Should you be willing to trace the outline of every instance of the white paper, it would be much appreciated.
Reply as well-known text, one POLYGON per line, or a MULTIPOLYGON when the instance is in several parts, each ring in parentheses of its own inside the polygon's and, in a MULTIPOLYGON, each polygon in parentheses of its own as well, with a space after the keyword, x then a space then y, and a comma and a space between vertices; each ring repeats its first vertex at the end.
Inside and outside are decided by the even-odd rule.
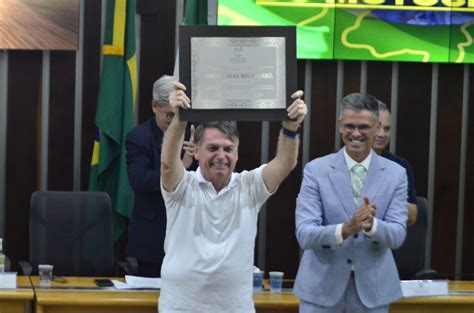
POLYGON ((111 280, 114 285, 115 288, 120 290, 123 289, 133 289, 132 287, 125 283, 120 281, 115 280, 111 280))
POLYGON ((161 285, 161 278, 156 278, 142 277, 129 275, 125 275, 125 283, 116 280, 112 280, 113 283, 116 289, 160 289, 161 285))
POLYGON ((15 272, 0 272, 0 288, 5 289, 13 289, 17 288, 17 273, 15 272))
POLYGON ((412 297, 435 296, 448 296, 448 280, 402 280, 401 285, 403 297, 412 297))

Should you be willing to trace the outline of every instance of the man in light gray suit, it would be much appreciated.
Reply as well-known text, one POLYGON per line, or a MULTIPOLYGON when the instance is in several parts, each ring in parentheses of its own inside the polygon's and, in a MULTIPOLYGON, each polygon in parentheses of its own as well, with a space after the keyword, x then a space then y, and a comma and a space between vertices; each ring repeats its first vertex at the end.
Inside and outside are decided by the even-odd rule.
POLYGON ((345 312, 349 313, 362 312, 387 312, 390 303, 401 297, 401 291, 398 273, 391 251, 403 243, 406 233, 407 209, 407 179, 405 170, 397 164, 378 155, 371 149, 376 132, 380 126, 377 100, 369 95, 354 93, 343 98, 341 115, 339 121, 339 129, 345 146, 337 152, 314 160, 305 166, 303 182, 297 199, 296 218, 296 236, 304 252, 297 275, 294 290, 300 299, 300 313, 331 312, 345 312))

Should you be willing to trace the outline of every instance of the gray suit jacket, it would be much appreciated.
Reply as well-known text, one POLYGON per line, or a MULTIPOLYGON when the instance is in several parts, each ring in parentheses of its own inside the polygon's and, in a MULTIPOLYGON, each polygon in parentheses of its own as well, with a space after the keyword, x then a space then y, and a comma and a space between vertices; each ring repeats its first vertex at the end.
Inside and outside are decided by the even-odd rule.
POLYGON ((370 202, 376 203, 377 231, 369 238, 362 232, 344 240, 343 245, 336 245, 335 229, 337 224, 350 221, 356 209, 353 198, 351 179, 344 157, 343 148, 336 153, 311 161, 305 166, 303 182, 297 199, 296 218, 296 235, 300 245, 304 251, 296 279, 294 292, 303 300, 322 306, 333 306, 339 301, 345 290, 353 264, 355 269, 355 283, 360 299, 365 306, 371 308, 387 304, 401 297, 401 291, 397 269, 390 249, 395 249, 403 243, 406 233, 407 209, 407 179, 405 170, 397 164, 379 156, 372 151, 372 157, 363 189, 361 194, 368 197, 370 202))

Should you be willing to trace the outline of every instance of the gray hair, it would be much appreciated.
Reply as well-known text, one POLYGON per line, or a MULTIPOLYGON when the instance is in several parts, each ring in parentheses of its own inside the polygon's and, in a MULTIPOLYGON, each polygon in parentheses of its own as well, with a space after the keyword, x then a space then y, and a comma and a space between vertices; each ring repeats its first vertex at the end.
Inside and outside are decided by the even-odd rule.
POLYGON ((378 100, 374 97, 368 94, 356 93, 352 93, 347 95, 342 99, 341 104, 341 111, 339 119, 342 119, 343 114, 345 110, 349 109, 358 112, 365 110, 372 112, 375 121, 379 121, 379 109, 378 100))
POLYGON ((164 75, 154 82, 153 86, 152 97, 153 95, 153 100, 156 101, 159 107, 163 107, 168 105, 169 103, 169 94, 172 90, 174 86, 174 84, 177 80, 174 76, 164 75))
POLYGON ((383 102, 379 100, 377 100, 377 101, 379 108, 379 112, 381 111, 385 111, 390 113, 390 112, 387 105, 383 102))
POLYGON ((206 128, 214 128, 222 132, 225 136, 236 144, 238 144, 239 140, 239 133, 237 127, 236 122, 230 121, 211 121, 209 122, 204 122, 199 125, 196 129, 194 136, 194 141, 196 144, 200 144, 202 140, 203 135, 206 128))

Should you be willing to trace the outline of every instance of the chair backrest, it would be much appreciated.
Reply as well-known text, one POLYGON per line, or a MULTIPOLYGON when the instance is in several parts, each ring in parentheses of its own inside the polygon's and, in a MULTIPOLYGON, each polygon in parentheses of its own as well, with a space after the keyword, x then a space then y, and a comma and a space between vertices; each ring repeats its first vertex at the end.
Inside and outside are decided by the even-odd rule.
POLYGON ((116 276, 113 240, 112 217, 112 208, 110 198, 106 192, 72 192, 42 191, 32 193, 29 219, 30 241, 30 260, 34 273, 37 272, 38 264, 50 264, 54 266, 53 271, 54 275, 75 276, 116 276))
POLYGON ((422 197, 417 197, 417 210, 418 208, 417 218, 415 224, 407 227, 407 235, 405 241, 399 249, 393 250, 393 253, 400 277, 400 279, 416 279, 416 273, 424 268, 425 256, 425 251, 428 217, 428 203, 426 198, 422 197))

